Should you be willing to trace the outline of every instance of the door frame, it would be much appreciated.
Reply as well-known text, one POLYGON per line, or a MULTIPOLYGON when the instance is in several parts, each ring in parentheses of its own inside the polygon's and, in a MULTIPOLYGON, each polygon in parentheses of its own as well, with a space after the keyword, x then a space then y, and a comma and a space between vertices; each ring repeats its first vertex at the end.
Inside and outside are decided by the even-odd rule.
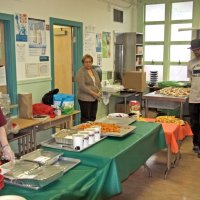
MULTIPOLYGON (((7 88, 7 92, 10 96, 12 104, 17 104, 17 88, 16 69, 16 58, 15 47, 15 43, 14 16, 9 14, 0 13, 0 20, 3 21, 4 25, 4 29, 5 45, 5 56, 6 66, 10 66, 8 67, 6 67, 6 74, 7 88)), ((14 109, 12 114, 16 114, 17 113, 16 109, 14 109)))
MULTIPOLYGON (((54 46, 54 33, 53 26, 55 25, 64 26, 68 26, 73 28, 73 35, 75 39, 75 40, 73 43, 73 55, 72 62, 73 64, 72 69, 73 77, 76 77, 76 75, 79 69, 82 65, 81 60, 82 60, 83 52, 83 23, 81 22, 72 21, 68 20, 50 17, 50 39, 51 59, 51 78, 52 76, 51 84, 51 88, 54 89, 54 46)), ((77 88, 77 84, 74 79, 73 82, 73 86, 72 90, 75 96, 76 96, 77 88)), ((79 106, 78 101, 75 97, 75 109, 79 109, 79 106)))

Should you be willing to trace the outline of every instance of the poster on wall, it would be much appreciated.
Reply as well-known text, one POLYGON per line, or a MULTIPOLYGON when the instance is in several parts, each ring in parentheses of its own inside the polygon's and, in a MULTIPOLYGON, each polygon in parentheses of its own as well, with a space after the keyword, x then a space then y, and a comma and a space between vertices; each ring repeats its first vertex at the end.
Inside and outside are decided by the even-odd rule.
POLYGON ((26 78, 34 78, 39 76, 39 72, 38 63, 28 63, 26 64, 25 65, 25 73, 26 71, 25 75, 26 73, 26 78))
POLYGON ((5 66, 1 66, 0 69, 0 86, 5 86, 6 84, 6 71, 5 66))
POLYGON ((28 19, 27 14, 22 14, 19 13, 15 14, 15 23, 16 37, 16 41, 25 42, 27 42, 27 36, 28 32, 27 34, 28 24, 28 19))
POLYGON ((97 55, 97 66, 103 67, 102 66, 102 55, 103 54, 99 53, 97 55))
POLYGON ((96 33, 96 52, 101 52, 102 50, 102 33, 96 33))
POLYGON ((42 77, 46 76, 45 77, 50 75, 49 68, 49 63, 26 63, 25 68, 26 74, 26 78, 31 78, 42 77))
POLYGON ((111 32, 102 32, 102 57, 105 58, 110 58, 111 56, 111 32))
POLYGON ((18 43, 20 42, 16 43, 16 58, 17 62, 25 62, 26 60, 26 44, 24 43, 20 43, 22 42, 18 43))
POLYGON ((40 63, 39 66, 39 75, 42 76, 50 76, 49 69, 49 63, 40 63))
POLYGON ((84 53, 87 54, 91 54, 89 55, 93 56, 93 59, 96 55, 96 39, 95 26, 90 25, 85 27, 84 42, 84 53))
POLYGON ((45 55, 46 53, 46 31, 45 20, 36 19, 30 18, 28 18, 28 33, 29 51, 29 55, 32 56, 36 56, 45 55))

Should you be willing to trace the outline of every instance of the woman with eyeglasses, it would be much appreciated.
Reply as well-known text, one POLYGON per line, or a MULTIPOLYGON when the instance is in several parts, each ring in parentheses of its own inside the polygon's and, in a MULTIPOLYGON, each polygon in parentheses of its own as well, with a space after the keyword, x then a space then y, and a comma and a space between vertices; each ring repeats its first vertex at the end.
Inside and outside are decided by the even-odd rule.
POLYGON ((80 107, 81 113, 81 123, 83 123, 89 121, 95 121, 96 119, 97 110, 98 106, 98 100, 100 99, 101 95, 101 83, 99 77, 97 73, 93 68, 92 66, 93 62, 93 58, 91 55, 87 54, 83 56, 82 61, 83 66, 78 71, 76 79, 78 84, 78 91, 77 96, 80 107))

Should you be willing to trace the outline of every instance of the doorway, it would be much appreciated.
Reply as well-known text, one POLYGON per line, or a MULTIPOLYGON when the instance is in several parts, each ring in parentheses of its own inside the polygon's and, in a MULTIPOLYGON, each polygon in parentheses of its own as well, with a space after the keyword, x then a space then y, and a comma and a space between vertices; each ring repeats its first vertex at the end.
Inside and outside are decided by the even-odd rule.
MULTIPOLYGON (((0 39, 0 55, 1 53, 0 65, 4 67, 0 67, 1 69, 1 77, 2 75, 2 70, 3 72, 3 78, 4 80, 1 79, 1 90, 3 93, 7 93, 10 95, 11 103, 13 104, 17 104, 17 91, 16 70, 16 59, 15 54, 16 56, 15 49, 15 44, 14 17, 13 15, 0 13, 0 20, 1 24, 0 31, 1 34, 0 39)), ((16 109, 12 109, 12 114, 16 114, 17 110, 16 109)))
POLYGON ((6 68, 5 57, 5 46, 4 29, 4 25, 3 21, 0 21, 0 93, 5 94, 7 93, 7 87, 6 74, 6 70, 5 66, 6 68))
POLYGON ((73 75, 73 71, 72 73, 73 67, 73 59, 72 61, 73 55, 73 27, 65 26, 61 26, 55 25, 53 26, 54 32, 54 84, 55 88, 59 88, 59 92, 62 93, 69 94, 73 94, 73 83, 72 85, 73 79, 72 80, 73 75))
MULTIPOLYGON (((55 54, 54 47, 54 28, 56 28, 56 26, 62 27, 60 28, 64 27, 64 32, 65 30, 66 29, 71 28, 71 38, 72 36, 71 45, 72 48, 71 53, 72 53, 71 60, 71 70, 72 74, 70 78, 71 80, 72 85, 71 89, 71 93, 75 95, 75 102, 74 100, 75 109, 78 110, 79 106, 78 101, 76 97, 77 85, 75 81, 74 80, 76 76, 76 74, 78 70, 82 65, 81 61, 83 54, 83 23, 61 19, 55 18, 50 17, 50 35, 51 55, 51 78, 52 76, 51 87, 52 89, 55 88, 55 79, 58 79, 59 77, 56 78, 56 73, 57 75, 56 69, 54 65, 55 54)), ((78 116, 75 121, 76 125, 79 121, 80 116, 78 116)), ((59 48, 56 53, 60 54, 60 52, 59 48)), ((67 88, 67 85, 65 89, 64 83, 63 86, 65 90, 67 88)), ((59 74, 63 71, 59 70, 59 74)), ((66 85, 68 84, 67 82, 66 85)))

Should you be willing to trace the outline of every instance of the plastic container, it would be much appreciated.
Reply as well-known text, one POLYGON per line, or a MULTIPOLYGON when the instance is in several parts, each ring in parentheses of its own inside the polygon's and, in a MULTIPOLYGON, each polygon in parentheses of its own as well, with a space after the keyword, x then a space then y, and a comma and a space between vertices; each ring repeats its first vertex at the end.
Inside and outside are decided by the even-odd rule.
POLYGON ((58 106, 61 110, 62 114, 69 114, 73 113, 74 109, 74 95, 64 94, 56 94, 53 96, 54 102, 54 107, 58 108, 58 106))
POLYGON ((3 175, 0 174, 0 189, 1 191, 4 187, 4 179, 3 175))
POLYGON ((78 133, 77 132, 73 130, 63 129, 58 132, 52 135, 53 138, 55 138, 56 143, 66 144, 73 145, 73 141, 72 134, 78 133))
POLYGON ((140 106, 140 102, 136 101, 130 101, 129 104, 130 113, 135 114, 137 119, 140 117, 140 111, 141 107, 140 106))

